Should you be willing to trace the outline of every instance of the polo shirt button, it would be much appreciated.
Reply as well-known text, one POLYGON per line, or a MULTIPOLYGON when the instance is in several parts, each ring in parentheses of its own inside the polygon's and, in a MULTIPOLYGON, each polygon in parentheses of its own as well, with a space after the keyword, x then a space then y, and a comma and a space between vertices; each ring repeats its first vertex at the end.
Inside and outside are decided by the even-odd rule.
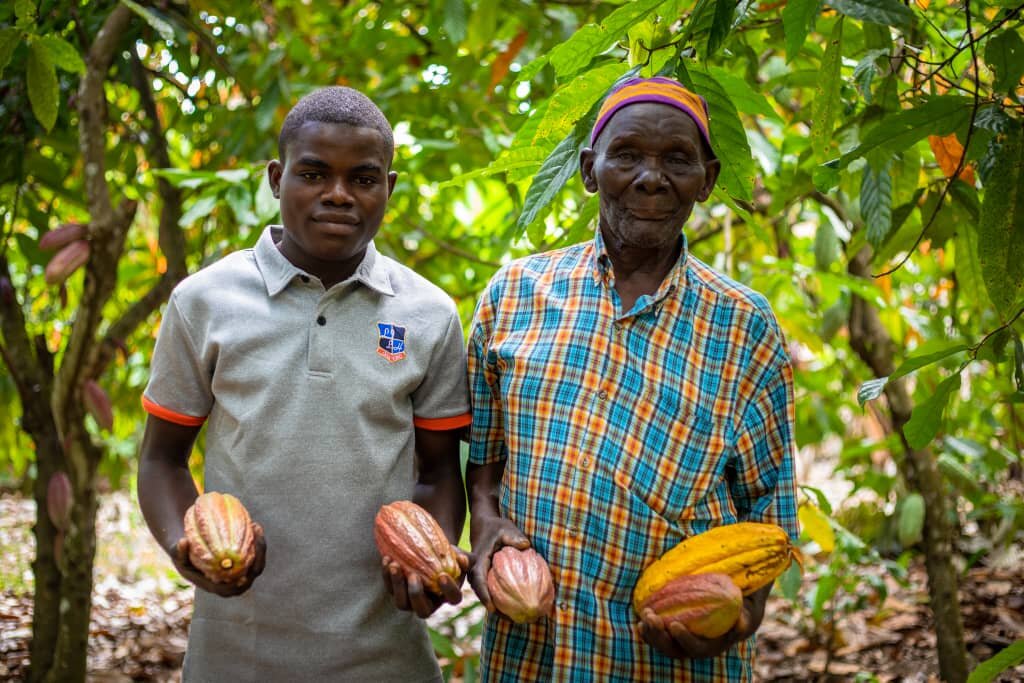
POLYGON ((318 325, 322 326, 326 325, 326 318, 322 315, 321 315, 317 317, 316 321, 318 325))
POLYGON ((309 276, 302 274, 304 275, 300 275, 300 279, 303 283, 307 283, 311 282, 309 276))
POLYGON ((601 390, 598 395, 599 399, 603 401, 607 399, 608 397, 608 392, 605 390, 601 390))
POLYGON ((590 462, 588 458, 582 458, 581 463, 582 467, 585 468, 589 467, 590 462))
POLYGON ((563 610, 564 610, 568 609, 568 605, 566 601, 561 601, 558 603, 558 607, 563 610))

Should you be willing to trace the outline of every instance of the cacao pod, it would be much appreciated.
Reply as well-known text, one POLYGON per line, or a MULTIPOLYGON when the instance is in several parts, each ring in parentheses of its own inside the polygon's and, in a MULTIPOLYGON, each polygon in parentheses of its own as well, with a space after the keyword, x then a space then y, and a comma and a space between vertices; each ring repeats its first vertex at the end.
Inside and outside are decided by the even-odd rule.
POLYGON ((85 230, 85 226, 78 224, 64 224, 56 228, 47 232, 40 238, 38 246, 43 250, 57 250, 77 240, 83 239, 86 235, 85 230))
POLYGON ((207 492, 198 497, 194 503, 186 512, 184 520, 185 534, 189 547, 189 561, 210 580, 221 583, 229 583, 242 578, 255 558, 255 538, 250 515, 239 499, 229 493, 207 492))
POLYGON ((411 501, 401 500, 381 506, 375 518, 374 533, 376 544, 382 556, 387 556, 397 563, 405 572, 418 574, 429 591, 440 594, 440 578, 446 574, 457 580, 461 572, 455 551, 437 522, 426 510, 411 501))
POLYGON ((520 550, 511 546, 504 546, 492 556, 490 569, 486 578, 487 587, 495 607, 516 623, 532 623, 550 614, 553 608, 555 592, 552 576, 548 565, 542 556, 533 549, 520 550))
POLYGON ((744 599, 741 590, 727 575, 719 573, 704 574, 684 575, 673 579, 647 597, 643 603, 636 605, 638 614, 645 609, 650 609, 664 620, 666 626, 674 622, 681 623, 690 633, 707 638, 718 638, 730 630, 739 620, 744 599))
POLYGON ((50 520, 58 530, 63 531, 68 528, 70 521, 70 516, 73 499, 73 493, 70 479, 64 471, 57 471, 50 478, 47 485, 46 501, 47 511, 50 520))
POLYGON ((100 426, 108 431, 112 430, 114 422, 114 416, 111 402, 107 394, 95 380, 87 380, 83 385, 83 400, 86 408, 100 426))
POLYGON ((748 595, 770 583, 784 571, 794 559, 802 566, 803 562, 799 549, 792 545, 785 531, 777 525, 752 522, 742 522, 713 528, 708 531, 683 540, 644 570, 634 590, 634 606, 644 603, 650 595, 675 578, 686 575, 713 573, 726 574, 740 589, 743 595, 748 595))
POLYGON ((897 531, 900 544, 906 549, 921 541, 925 517, 925 502, 921 494, 915 492, 908 495, 900 505, 897 531))
POLYGON ((44 275, 46 282, 51 285, 59 284, 65 280, 88 260, 90 249, 89 243, 84 240, 77 240, 65 246, 52 257, 45 268, 44 275))

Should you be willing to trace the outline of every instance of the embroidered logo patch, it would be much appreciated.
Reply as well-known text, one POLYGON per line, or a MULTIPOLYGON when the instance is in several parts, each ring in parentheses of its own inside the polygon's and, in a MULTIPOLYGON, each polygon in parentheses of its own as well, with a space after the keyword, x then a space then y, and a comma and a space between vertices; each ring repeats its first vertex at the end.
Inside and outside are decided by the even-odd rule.
POLYGON ((405 338, 406 328, 401 326, 389 323, 377 323, 379 334, 379 339, 377 353, 382 356, 390 362, 396 362, 406 357, 406 353, 405 338))

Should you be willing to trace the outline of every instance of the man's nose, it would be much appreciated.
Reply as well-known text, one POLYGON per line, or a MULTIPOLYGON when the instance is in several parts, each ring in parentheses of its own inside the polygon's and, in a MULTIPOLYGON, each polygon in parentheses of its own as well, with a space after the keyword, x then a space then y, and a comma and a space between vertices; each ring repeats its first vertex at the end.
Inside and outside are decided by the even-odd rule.
POLYGON ((649 193, 654 194, 667 191, 668 187, 668 179, 662 168, 659 160, 649 158, 645 158, 641 163, 635 184, 641 189, 649 193))
POLYGON ((322 202, 337 205, 345 205, 353 203, 353 199, 346 182, 343 178, 335 178, 326 183, 322 197, 322 202))

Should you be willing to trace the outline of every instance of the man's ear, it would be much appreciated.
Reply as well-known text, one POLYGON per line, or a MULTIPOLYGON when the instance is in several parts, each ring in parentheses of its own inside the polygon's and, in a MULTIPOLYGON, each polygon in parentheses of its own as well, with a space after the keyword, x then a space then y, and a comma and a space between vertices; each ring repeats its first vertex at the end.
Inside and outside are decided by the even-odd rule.
POLYGON ((266 172, 267 172, 268 183, 272 191, 274 197, 280 199, 280 183, 283 171, 283 165, 280 161, 275 159, 270 161, 267 166, 266 172))
POLYGON ((395 187, 398 174, 396 172, 392 171, 387 174, 388 190, 388 198, 390 199, 395 187))
POLYGON ((721 166, 719 159, 715 158, 705 162, 705 182, 697 198, 699 202, 703 203, 709 198, 713 190, 720 172, 721 166))
POLYGON ((588 147, 581 150, 580 155, 580 171, 584 186, 587 191, 591 193, 596 193, 599 189, 593 172, 593 168, 596 154, 593 149, 588 147))

